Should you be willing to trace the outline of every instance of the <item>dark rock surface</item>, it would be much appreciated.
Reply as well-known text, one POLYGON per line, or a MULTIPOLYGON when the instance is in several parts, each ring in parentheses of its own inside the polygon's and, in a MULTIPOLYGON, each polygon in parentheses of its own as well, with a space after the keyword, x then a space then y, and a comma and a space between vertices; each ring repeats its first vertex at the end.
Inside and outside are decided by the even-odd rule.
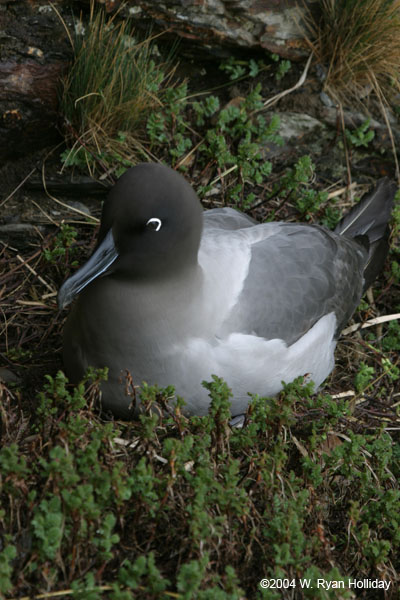
POLYGON ((72 51, 65 29, 59 17, 50 5, 19 0, 14 2, 0 5, 0 42, 1 46, 0 67, 0 160, 9 160, 54 142, 60 138, 57 129, 58 90, 60 83, 60 76, 67 70, 72 51))

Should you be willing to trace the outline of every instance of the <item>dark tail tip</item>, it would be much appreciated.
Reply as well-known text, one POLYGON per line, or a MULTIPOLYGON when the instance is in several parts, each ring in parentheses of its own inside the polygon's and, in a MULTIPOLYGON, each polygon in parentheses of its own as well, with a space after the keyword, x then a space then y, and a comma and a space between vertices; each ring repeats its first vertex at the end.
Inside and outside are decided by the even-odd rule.
POLYGON ((373 191, 363 197, 359 203, 353 207, 349 213, 342 218, 334 231, 339 234, 356 239, 363 247, 368 249, 368 258, 364 272, 364 291, 371 285, 383 267, 389 247, 388 240, 390 231, 388 225, 393 207, 393 203, 397 188, 397 184, 386 177, 378 181, 373 191))
POLYGON ((370 244, 379 239, 384 233, 391 215, 394 197, 397 190, 397 185, 386 177, 378 181, 373 191, 366 195, 344 216, 335 229, 335 232, 345 236, 354 238, 359 235, 367 235, 370 244))
POLYGON ((369 256, 364 271, 364 278, 363 293, 371 286, 382 270, 389 250, 389 245, 388 241, 390 232, 388 225, 385 233, 379 241, 374 242, 370 248, 369 256))

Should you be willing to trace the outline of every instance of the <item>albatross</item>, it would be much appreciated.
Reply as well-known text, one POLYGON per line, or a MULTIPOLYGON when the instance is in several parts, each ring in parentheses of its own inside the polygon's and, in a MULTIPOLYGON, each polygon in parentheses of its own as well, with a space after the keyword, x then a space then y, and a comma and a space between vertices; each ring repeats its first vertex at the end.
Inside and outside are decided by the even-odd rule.
POLYGON ((130 374, 135 385, 174 385, 177 394, 185 399, 187 414, 200 415, 207 414, 210 398, 201 383, 215 374, 225 379, 232 391, 231 413, 233 417, 244 413, 250 400, 249 393, 270 397, 282 390, 282 383, 306 374, 318 388, 334 367, 334 352, 338 335, 355 310, 363 294, 383 267, 388 247, 388 227, 396 185, 386 177, 344 217, 334 231, 312 224, 276 222, 258 223, 248 216, 231 208, 204 210, 193 188, 182 175, 162 164, 142 163, 126 171, 115 184, 104 203, 97 244, 90 258, 62 284, 58 298, 60 309, 76 299, 64 327, 63 358, 66 372, 72 382, 79 382, 89 366, 98 368, 109 367, 108 380, 102 383, 102 406, 121 419, 133 418, 141 406, 133 406, 124 381, 126 373, 130 374))

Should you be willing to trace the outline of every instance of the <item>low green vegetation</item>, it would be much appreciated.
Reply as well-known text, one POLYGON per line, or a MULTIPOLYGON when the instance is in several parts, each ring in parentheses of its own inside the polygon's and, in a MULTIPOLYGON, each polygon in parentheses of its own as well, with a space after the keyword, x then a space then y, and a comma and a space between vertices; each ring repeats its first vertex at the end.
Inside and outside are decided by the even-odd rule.
MULTIPOLYGON (((63 264, 68 263, 70 258, 76 254, 76 248, 74 244, 78 234, 77 229, 67 224, 61 223, 59 231, 52 241, 51 246, 43 249, 43 256, 48 263, 57 264, 62 258, 63 264)), ((77 266, 76 262, 72 261, 70 266, 77 266)))
POLYGON ((233 56, 221 63, 219 67, 221 71, 223 71, 228 74, 231 81, 234 81, 247 76, 254 78, 262 71, 266 69, 267 67, 263 61, 259 60, 250 59, 249 61, 235 59, 233 56))
MULTIPOLYGON (((34 595, 39 589, 72 589, 74 598, 126 600, 133 598, 177 598, 184 599, 281 598, 281 590, 260 588, 261 579, 286 580, 290 591, 299 578, 328 581, 347 580, 348 576, 382 579, 382 569, 399 569, 400 492, 397 488, 400 448, 384 430, 357 432, 351 428, 349 403, 313 393, 311 384, 291 383, 276 399, 252 398, 243 429, 230 428, 229 387, 217 377, 205 384, 211 398, 209 415, 187 419, 183 414, 183 400, 172 406, 173 389, 143 388, 140 395, 144 410, 136 423, 108 422, 98 418, 98 384, 107 373, 89 372, 86 386, 70 387, 61 371, 54 378, 48 377, 33 414, 33 435, 25 440, 12 442, 11 420, 22 419, 8 395, 2 398, 1 409, 8 414, 4 445, 0 452, 4 544, 0 557, 0 591, 34 595)), ((304 591, 304 598, 337 598, 335 590, 304 591)), ((344 590, 342 598, 354 597, 344 590)))
MULTIPOLYGON (((195 101, 189 105, 187 97, 187 85, 183 84, 170 92, 168 103, 150 117, 147 126, 152 152, 163 155, 167 146, 170 162, 175 165, 186 171, 185 158, 192 148, 193 143, 189 134, 190 128, 186 119, 189 112, 193 117, 195 126, 206 131, 196 146, 196 159, 200 167, 207 168, 222 175, 218 178, 223 181, 223 199, 227 202, 231 202, 243 208, 248 208, 254 200, 254 194, 250 193, 245 194, 245 184, 261 184, 271 172, 272 164, 263 156, 262 145, 268 141, 281 142, 278 134, 279 120, 276 116, 268 120, 261 114, 256 115, 262 108, 261 85, 256 85, 246 98, 241 98, 237 104, 232 103, 221 109, 218 96, 210 95, 203 100, 195 101)), ((200 186, 197 191, 201 197, 212 190, 212 183, 205 186, 200 186)))
MULTIPOLYGON (((272 171, 272 163, 265 158, 266 148, 271 143, 278 146, 283 143, 279 133, 280 122, 276 115, 264 115, 261 83, 254 84, 245 97, 238 97, 222 106, 220 96, 210 93, 191 96, 186 81, 165 87, 167 78, 161 66, 149 58, 151 42, 130 49, 148 63, 144 73, 147 80, 138 87, 148 86, 147 78, 151 81, 152 89, 159 101, 151 109, 140 113, 140 127, 128 121, 124 126, 135 131, 142 131, 141 144, 142 154, 133 154, 128 158, 129 141, 127 132, 121 130, 124 121, 119 121, 119 130, 103 129, 111 140, 101 146, 106 149, 114 146, 114 141, 121 145, 121 152, 90 153, 80 137, 71 138, 74 146, 62 154, 66 166, 90 167, 92 171, 104 169, 117 175, 138 161, 156 156, 184 172, 189 171, 194 163, 209 174, 207 183, 198 185, 196 189, 201 199, 213 192, 217 183, 220 197, 224 203, 232 204, 243 210, 251 209, 257 202, 257 188, 261 189, 272 171)), ((293 200, 301 216, 308 219, 326 203, 326 194, 312 190, 309 184, 314 174, 314 167, 309 155, 300 158, 293 169, 288 169, 272 192, 271 197, 278 192, 285 194, 293 200)), ((92 37, 106 26, 98 17, 88 32, 88 42, 82 41, 75 65, 65 83, 64 101, 72 113, 66 112, 68 121, 89 122, 88 106, 83 103, 76 114, 78 90, 73 87, 77 85, 84 101, 87 97, 94 107, 100 102, 101 110, 105 111, 103 99, 89 92, 94 83, 85 77, 78 77, 81 60, 85 66, 86 53, 92 50, 92 37)), ((239 61, 232 58, 221 64, 221 69, 228 74, 231 80, 253 78, 268 67, 260 60, 239 61)), ((340 212, 327 205, 326 223, 331 226, 338 220, 340 212)), ((98 75, 99 81, 104 77, 104 83, 100 88, 118 84, 117 77, 109 84, 110 72, 104 68, 98 75)), ((131 61, 132 78, 141 76, 136 59, 131 61)), ((287 61, 277 62, 282 72, 288 70, 287 61)), ((112 28, 113 35, 123 35, 112 28)), ((276 55, 272 55, 273 62, 277 60, 276 55)))
MULTIPOLYGON (((190 94, 187 81, 179 82, 172 78, 173 70, 170 57, 163 62, 152 57, 159 52, 151 39, 136 43, 127 25, 119 25, 99 14, 93 14, 85 35, 75 39, 75 62, 65 81, 62 96, 62 108, 70 148, 61 154, 65 166, 74 166, 115 177, 140 160, 152 160, 156 157, 184 172, 189 172, 193 165, 207 174, 208 182, 199 184, 196 188, 200 197, 205 197, 217 190, 223 202, 233 204, 242 210, 249 210, 256 202, 258 188, 262 188, 272 171, 272 162, 266 159, 266 148, 271 144, 278 146, 283 143, 279 133, 279 118, 274 114, 265 115, 261 83, 253 83, 245 94, 222 104, 221 94, 206 93, 190 94)), ((289 169, 283 177, 280 191, 287 190, 302 216, 308 218, 326 199, 307 187, 314 171, 310 157, 302 157, 293 171, 289 169)), ((269 64, 261 60, 239 60, 232 57, 219 66, 228 77, 225 84, 220 85, 220 92, 232 81, 247 79, 251 82, 257 76, 274 68, 275 79, 280 80, 291 67, 290 62, 271 54, 269 64)))
POLYGON ((368 147, 368 144, 375 138, 375 133, 373 129, 369 129, 370 125, 370 119, 366 119, 359 127, 353 130, 345 129, 345 135, 348 142, 350 146, 357 147, 368 147))
POLYGON ((288 60, 283 59, 277 54, 272 54, 271 57, 277 64, 278 66, 275 74, 275 78, 278 82, 279 81, 286 75, 291 68, 291 62, 288 60))
POLYGON ((367 388, 374 378, 375 372, 374 368, 370 366, 363 362, 361 362, 360 365, 359 370, 356 375, 354 383, 357 391, 362 392, 367 388))

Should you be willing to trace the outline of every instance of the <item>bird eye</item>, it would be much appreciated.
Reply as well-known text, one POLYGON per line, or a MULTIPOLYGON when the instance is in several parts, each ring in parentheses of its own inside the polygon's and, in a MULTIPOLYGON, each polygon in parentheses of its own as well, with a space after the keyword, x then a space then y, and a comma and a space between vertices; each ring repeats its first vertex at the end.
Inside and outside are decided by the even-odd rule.
POLYGON ((159 231, 162 225, 162 221, 158 218, 151 218, 147 221, 146 226, 155 231, 159 231))

